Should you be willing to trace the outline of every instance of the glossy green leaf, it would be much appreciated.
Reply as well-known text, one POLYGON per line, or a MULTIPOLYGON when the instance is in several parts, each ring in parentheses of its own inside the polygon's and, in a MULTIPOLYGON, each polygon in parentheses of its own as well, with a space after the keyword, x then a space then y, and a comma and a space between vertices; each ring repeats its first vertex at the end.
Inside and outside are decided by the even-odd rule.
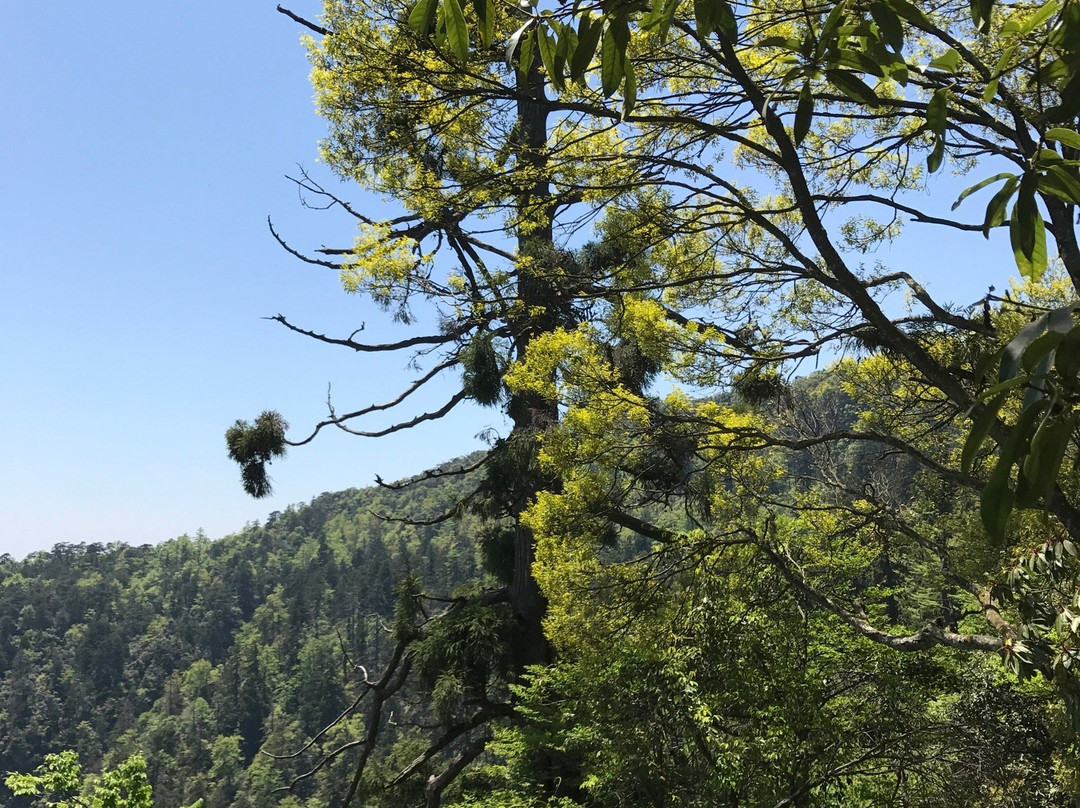
POLYGON ((955 202, 951 205, 951 210, 956 210, 967 197, 992 184, 1002 180, 1015 177, 1017 175, 1007 172, 1003 172, 984 179, 962 191, 955 202))
POLYGON ((814 106, 814 99, 811 85, 808 80, 803 86, 799 94, 796 109, 793 130, 793 135, 796 146, 801 144, 809 131, 812 121, 814 106))
POLYGON ((997 415, 1006 399, 1006 395, 1001 393, 985 404, 974 420, 962 450, 961 459, 961 470, 963 474, 970 474, 974 461, 974 459, 993 426, 997 421, 997 415))
POLYGON ((875 92, 856 75, 846 70, 825 70, 826 79, 851 100, 873 107, 878 106, 879 100, 875 92))
POLYGON ((985 215, 983 227, 984 237, 989 238, 990 230, 1004 223, 1007 206, 1020 182, 1020 177, 1014 177, 1006 181, 1004 185, 995 195, 988 204, 985 215))
POLYGON ((1010 241, 1017 266, 1022 276, 1038 282, 1046 268, 1048 260, 1046 242, 1045 225, 1035 201, 1034 189, 1038 181, 1033 174, 1027 174, 1021 181, 1021 187, 1010 218, 1010 241), (1033 178, 1033 182, 1028 182, 1028 177, 1033 178))
POLYGON ((411 10, 408 19, 408 25, 421 37, 429 36, 435 21, 439 4, 438 0, 418 0, 411 10))
POLYGON ((927 104, 926 120, 928 129, 939 136, 944 134, 947 124, 948 102, 948 91, 944 88, 936 89, 927 104))
POLYGON ((592 61, 603 30, 603 24, 601 19, 592 19, 589 14, 584 14, 581 18, 577 32, 578 44, 570 60, 570 69, 571 75, 575 81, 581 82, 592 61))
POLYGON ((557 35, 554 62, 554 69, 556 73, 563 81, 561 87, 565 87, 565 80, 568 62, 576 47, 577 41, 576 31, 569 25, 564 23, 552 22, 553 29, 557 35))
POLYGON ((1008 343, 1003 352, 998 377, 999 381, 1004 382, 1014 378, 1020 369, 1023 355, 1031 343, 1047 330, 1048 317, 1044 315, 1023 327, 1012 340, 1008 343))
POLYGON ((1004 49, 995 67, 992 78, 986 85, 982 94, 983 102, 989 104, 997 95, 1000 79, 1004 74, 1010 63, 1015 49, 1015 44, 1004 49))
POLYGON ((1056 127, 1048 130, 1045 135, 1045 139, 1049 141, 1057 142, 1074 149, 1080 150, 1080 133, 1072 129, 1060 127, 1056 127))
POLYGON ((950 74, 956 72, 960 63, 960 55, 955 49, 949 48, 946 52, 932 60, 929 65, 929 68, 939 70, 950 74))
POLYGON ((467 61, 469 52, 469 38, 468 27, 464 15, 460 0, 442 0, 444 10, 447 41, 450 50, 461 63, 467 61))
POLYGON ((1057 420, 1046 418, 1040 425, 1032 440, 1022 468, 1022 476, 1018 486, 1017 507, 1033 507, 1052 493, 1074 429, 1074 424, 1071 419, 1057 420))
POLYGON ((980 518, 993 544, 998 545, 1003 541, 1007 523, 1012 511, 1015 495, 1009 486, 1011 463, 1007 464, 1002 458, 995 467, 983 490, 980 501, 980 518))
POLYGON ((1030 441, 1035 426, 1045 407, 1045 402, 1041 402, 1022 411, 1001 448, 997 462, 983 490, 980 505, 980 515, 984 526, 993 543, 998 544, 1003 540, 1008 521, 1015 503, 1015 493, 1009 486, 1012 466, 1019 460, 1030 441))
POLYGON ((539 26, 537 30, 537 45, 542 63, 550 81, 555 88, 561 92, 564 88, 563 79, 556 65, 556 57, 557 43, 543 26, 539 26))
POLYGON ((882 67, 865 53, 855 50, 840 48, 835 53, 834 66, 850 68, 883 79, 886 73, 882 67))
POLYGON ((1027 375, 1015 375, 1015 369, 1014 374, 1007 379, 999 382, 986 389, 980 394, 980 398, 984 400, 990 399, 1002 393, 1009 392, 1018 388, 1027 386, 1029 379, 1027 375))
POLYGON ((1048 329, 1031 342, 1023 353, 1021 359, 1021 366, 1025 371, 1038 375, 1037 367, 1058 347, 1064 337, 1063 333, 1048 329))
POLYGON ((934 137, 934 144, 932 150, 927 156, 927 168, 930 173, 934 173, 938 171, 943 163, 945 152, 945 142, 943 137, 939 135, 934 137))
POLYGON ((848 5, 847 0, 841 0, 838 3, 834 3, 832 11, 829 11, 824 23, 818 33, 819 48, 836 38, 838 28, 843 21, 843 17, 848 9, 848 5))
POLYGON ((504 56, 506 65, 508 69, 514 69, 516 62, 516 58, 523 39, 529 30, 534 25, 534 20, 529 20, 517 29, 508 40, 507 43, 504 56))
POLYGON ((1060 0, 1050 0, 1041 7, 1018 29, 1018 33, 1022 36, 1027 36, 1040 26, 1046 22, 1061 9, 1062 5, 1060 0))
POLYGON ((479 36, 481 46, 486 48, 490 46, 494 37, 494 27, 496 14, 494 4, 494 0, 473 0, 473 5, 476 15, 478 36, 479 36))
POLYGON ((618 89, 625 76, 624 53, 618 46, 610 24, 603 33, 601 48, 601 84, 604 97, 610 97, 618 89))
POLYGON ((872 2, 869 7, 870 13, 880 32, 883 40, 898 54, 902 51, 904 43, 904 35, 902 23, 896 13, 883 2, 872 2))
POLYGON ((1045 172, 1039 176, 1038 187, 1040 191, 1054 196, 1069 204, 1080 205, 1080 180, 1063 165, 1052 165, 1047 168, 1045 172))
POLYGON ((884 0, 885 3, 900 17, 916 26, 924 29, 933 25, 924 12, 916 5, 906 0, 884 0))
POLYGON ((534 27, 526 31, 522 37, 520 43, 518 58, 517 71, 520 78, 524 80, 533 64, 534 42, 534 27))

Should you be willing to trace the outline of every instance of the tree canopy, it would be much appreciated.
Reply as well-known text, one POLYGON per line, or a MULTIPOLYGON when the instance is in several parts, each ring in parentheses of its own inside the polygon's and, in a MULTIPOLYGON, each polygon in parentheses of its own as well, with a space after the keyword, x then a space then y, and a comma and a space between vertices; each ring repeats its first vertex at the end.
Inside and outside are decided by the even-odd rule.
MULTIPOLYGON (((869 784, 849 773, 892 772, 877 785, 898 805, 903 784, 949 780, 937 764, 962 748, 937 745, 941 716, 901 707, 905 693, 879 677, 883 659, 911 655, 962 677, 976 675, 955 659, 999 653, 1013 673, 1051 683, 1075 723, 1080 713, 1074 662, 1080 652, 1075 468, 1080 336, 1074 317, 1080 273, 1076 220, 1080 197, 1080 6, 1071 1, 913 5, 905 0, 816 4, 726 2, 499 4, 491 0, 329 1, 309 43, 318 107, 330 125, 322 157, 336 173, 400 204, 400 216, 377 222, 303 175, 300 188, 354 214, 360 231, 351 245, 305 253, 274 233, 291 253, 339 271, 345 291, 368 294, 407 329, 400 341, 376 345, 322 334, 279 317, 292 330, 361 353, 406 354, 420 369, 417 381, 391 401, 330 415, 307 437, 288 439, 274 413, 230 430, 229 447, 253 493, 262 491, 266 461, 331 425, 369 438, 433 421, 467 400, 504 409, 514 426, 478 464, 487 476, 448 517, 469 509, 484 515, 503 585, 464 595, 433 621, 405 612, 399 653, 370 689, 375 701, 420 657, 455 675, 456 715, 416 761, 443 760, 417 797, 430 806, 483 750, 508 743, 548 798, 652 801, 665 776, 640 758, 657 746, 720 779, 733 805, 747 780, 724 768, 727 751, 783 714, 754 715, 773 699, 747 683, 754 705, 726 720, 714 707, 744 697, 726 692, 726 663, 810 709, 780 735, 778 761, 810 735, 874 738, 866 747, 818 750, 787 782, 756 779, 777 804, 807 805, 869 784), (657 689, 682 719, 650 722, 633 755, 584 771, 567 751, 591 726, 545 715, 560 698, 576 699, 595 727, 621 726, 631 747, 642 711, 626 699, 597 705, 594 691, 576 691, 567 670, 593 681, 643 660, 657 664, 657 689), (918 266, 891 266, 874 251, 913 232, 927 245, 943 229, 973 240, 1005 231, 1022 281, 1001 295, 972 270, 968 300, 937 300, 926 287, 935 267, 932 245, 918 266), (482 610, 508 603, 513 627, 505 664, 485 666, 434 647, 476 648, 460 638, 484 636, 482 610), (830 722, 833 684, 846 694, 874 687, 884 700, 865 704, 877 735, 830 722), (807 671, 820 654, 842 656, 843 674, 822 663, 823 691, 776 674, 788 645, 807 671), (795 378, 824 358, 837 411, 812 406, 795 378), (415 394, 442 376, 461 378, 442 407, 411 411, 415 394), (617 761, 633 760, 644 792, 603 791, 625 774, 617 761), (756 631, 773 638, 750 665, 730 662, 754 643, 756 631), (884 750, 916 736, 917 762, 884 750), (366 428, 363 419, 388 411, 400 414, 389 427, 366 428), (963 192, 951 191, 944 168, 973 180, 963 192), (514 705, 515 730, 489 730, 514 705), (554 725, 558 739, 540 742, 528 733, 554 725)), ((366 762, 385 726, 374 708, 350 796, 364 783, 366 762)), ((393 785, 421 770, 405 765, 393 785)))

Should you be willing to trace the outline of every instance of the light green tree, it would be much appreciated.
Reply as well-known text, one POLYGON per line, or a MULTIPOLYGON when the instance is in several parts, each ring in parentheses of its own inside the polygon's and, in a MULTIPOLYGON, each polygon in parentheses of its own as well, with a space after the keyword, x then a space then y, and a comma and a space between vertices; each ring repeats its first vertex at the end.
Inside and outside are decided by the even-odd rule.
MULTIPOLYGON (((38 804, 47 808, 153 808, 153 792, 146 775, 146 760, 140 755, 132 755, 113 769, 105 771, 98 775, 84 775, 76 751, 68 750, 61 753, 46 755, 44 762, 32 773, 8 773, 4 783, 14 795, 36 797, 38 804)), ((194 803, 188 808, 202 808, 202 799, 194 803)))

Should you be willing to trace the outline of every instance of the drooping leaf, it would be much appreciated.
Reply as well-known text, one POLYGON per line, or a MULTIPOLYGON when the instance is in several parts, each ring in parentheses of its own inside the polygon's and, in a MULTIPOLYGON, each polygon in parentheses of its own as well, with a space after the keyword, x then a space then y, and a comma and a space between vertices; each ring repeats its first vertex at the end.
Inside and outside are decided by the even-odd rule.
POLYGON ((1080 133, 1071 129, 1060 127, 1056 127, 1048 130, 1045 135, 1045 139, 1049 141, 1057 142, 1074 149, 1080 150, 1080 133))
POLYGON ((970 474, 973 465, 974 459, 996 421, 998 412, 1007 398, 1003 392, 986 403, 974 420, 962 450, 961 459, 961 469, 963 474, 970 474))
POLYGON ((980 515, 985 529, 994 544, 1000 544, 1004 537, 1006 527, 1015 503, 1015 493, 1009 486, 1012 467, 1022 456, 1031 439, 1034 428, 1045 407, 1045 402, 1041 401, 1022 411, 1001 448, 997 462, 983 490, 980 505, 980 515))
POLYGON ((927 168, 930 173, 936 173, 940 168, 943 162, 945 153, 945 142, 943 137, 939 135, 934 137, 934 145, 927 157, 927 168))
POLYGON ((939 136, 944 133, 947 125, 948 99, 948 91, 944 88, 936 89, 927 104, 926 120, 928 129, 939 136))
POLYGON ((984 89, 982 96, 984 103, 989 104, 997 94, 999 85, 1000 79, 1004 74, 1012 58, 1015 48, 1015 44, 1005 48, 1000 57, 993 72, 993 76, 984 89))
POLYGON ((927 168, 930 173, 935 173, 942 165, 945 153, 945 143, 944 134, 947 124, 948 100, 948 91, 944 88, 938 88, 932 95, 927 105, 926 121, 927 127, 934 135, 934 143, 931 151, 927 158, 927 168))
POLYGON ((625 74, 625 51, 620 48, 613 30, 613 26, 609 24, 604 31, 601 46, 601 87, 606 98, 614 94, 624 80, 625 74))
POLYGON ((984 179, 977 183, 965 189, 958 197, 956 201, 952 204, 951 209, 955 211, 959 206, 967 197, 992 184, 1001 180, 1015 177, 1017 175, 1007 172, 1003 172, 984 179))
POLYGON ((505 50, 505 63, 508 69, 514 69, 519 48, 523 38, 533 25, 534 21, 530 19, 518 28, 511 36, 508 40, 505 50))
POLYGON ((1063 165, 1052 165, 1047 168, 1045 172, 1039 176, 1038 187, 1041 192, 1050 194, 1070 204, 1080 205, 1080 180, 1063 165))
POLYGON ((1038 282, 1046 268, 1048 260, 1046 242, 1045 225, 1035 200, 1035 189, 1037 185, 1037 177, 1030 172, 1021 180, 1019 193, 1010 218, 1010 240, 1017 266, 1021 275, 1038 282))
POLYGON ((486 48, 490 46, 494 37, 494 31, 495 15, 494 0, 473 0, 473 5, 476 15, 478 25, 477 29, 481 45, 486 48))
POLYGON ((1003 353, 998 375, 999 381, 1007 381, 1015 377, 1021 366, 1021 361, 1024 353, 1030 344, 1046 330, 1048 320, 1047 316, 1043 315, 1020 330, 1017 334, 1008 344, 1003 353))
POLYGON ((603 24, 600 18, 594 19, 586 12, 582 15, 577 33, 578 39, 577 47, 572 55, 570 65, 572 78, 579 83, 584 81, 584 75, 592 61, 603 30, 603 24))
POLYGON ((872 17, 879 29, 883 40, 898 54, 902 51, 904 42, 904 35, 902 23, 896 13, 883 2, 872 2, 869 9, 872 17))
POLYGON ((824 72, 829 82, 853 101, 875 107, 880 103, 879 99, 874 90, 853 73, 847 70, 831 69, 824 72))
POLYGON ((983 227, 984 237, 989 238, 990 230, 1004 223, 1005 219, 1005 214, 1008 204, 1020 182, 1019 177, 1012 177, 1006 181, 1004 185, 995 195, 988 204, 985 215, 983 227))
POLYGON ((517 72, 522 81, 524 80, 533 64, 533 60, 535 36, 534 35, 535 25, 525 32, 521 39, 518 54, 517 72))
POLYGON ((577 46, 577 33, 570 25, 559 22, 552 22, 553 27, 557 34, 557 39, 554 62, 554 69, 563 81, 561 86, 565 88, 565 78, 568 72, 568 64, 577 46))
POLYGON ((1021 367, 1030 374, 1039 375, 1037 368, 1058 346, 1064 337, 1063 333, 1048 329, 1029 344, 1023 353, 1021 359, 1021 367))
POLYGON ((1007 523, 1012 511, 1015 495, 1009 486, 1009 479, 1012 463, 1008 463, 1002 458, 995 467, 983 490, 980 500, 980 518, 993 544, 998 545, 1003 540, 1007 523))
POLYGON ((951 74, 956 72, 960 63, 960 54, 953 48, 949 48, 947 51, 934 59, 929 64, 930 68, 939 70, 951 74))
POLYGON ((468 26, 463 11, 460 0, 442 0, 444 10, 447 41, 451 51, 459 61, 463 63, 467 61, 469 52, 469 39, 468 26))
POLYGON ((1016 507, 1034 507, 1038 502, 1051 494, 1056 481, 1075 426, 1071 418, 1059 420, 1045 417, 1031 440, 1030 447, 1021 470, 1022 476, 1018 482, 1016 507))
POLYGON ((803 86, 799 94, 796 109, 793 131, 794 140, 796 145, 801 144, 809 131, 812 121, 814 106, 814 99, 811 85, 808 80, 803 86))
POLYGON ((636 104, 637 92, 637 82, 633 64, 628 58, 625 62, 625 79, 623 89, 623 114, 624 118, 632 111, 636 104))
POLYGON ((556 89, 560 91, 564 90, 564 83, 556 64, 556 42, 544 26, 539 26, 537 32, 537 45, 541 59, 549 80, 556 89))
POLYGON ((989 25, 991 18, 994 4, 994 0, 969 0, 970 13, 972 20, 976 27, 982 32, 989 30, 989 25))
POLYGON ((426 37, 430 35, 436 16, 440 0, 418 0, 411 10, 408 19, 408 25, 421 37, 426 37))

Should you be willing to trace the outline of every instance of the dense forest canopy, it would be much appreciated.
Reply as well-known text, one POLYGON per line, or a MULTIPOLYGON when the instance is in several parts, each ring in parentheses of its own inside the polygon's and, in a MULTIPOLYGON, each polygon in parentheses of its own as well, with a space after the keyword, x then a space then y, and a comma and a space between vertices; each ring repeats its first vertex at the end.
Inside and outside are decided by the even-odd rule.
MULTIPOLYGON (((20 560, 0 558, 0 772, 32 772, 48 755, 75 749, 86 771, 117 770, 133 755, 142 755, 158 808, 180 808, 202 797, 205 807, 240 805, 330 805, 339 793, 340 771, 327 772, 286 799, 273 791, 309 768, 324 746, 356 731, 352 722, 305 755, 278 763, 257 750, 290 754, 342 712, 362 680, 356 664, 378 665, 390 654, 395 584, 411 574, 435 592, 480 578, 475 519, 466 517, 437 529, 384 521, 386 513, 430 520, 465 494, 464 482, 452 479, 412 486, 407 495, 380 488, 325 494, 220 540, 185 536, 154 546, 63 544, 20 560)), ((394 706, 398 722, 406 724, 411 711, 428 712, 415 693, 404 692, 394 706)), ((0 803, 10 807, 30 804, 16 800, 0 785, 0 803)))

